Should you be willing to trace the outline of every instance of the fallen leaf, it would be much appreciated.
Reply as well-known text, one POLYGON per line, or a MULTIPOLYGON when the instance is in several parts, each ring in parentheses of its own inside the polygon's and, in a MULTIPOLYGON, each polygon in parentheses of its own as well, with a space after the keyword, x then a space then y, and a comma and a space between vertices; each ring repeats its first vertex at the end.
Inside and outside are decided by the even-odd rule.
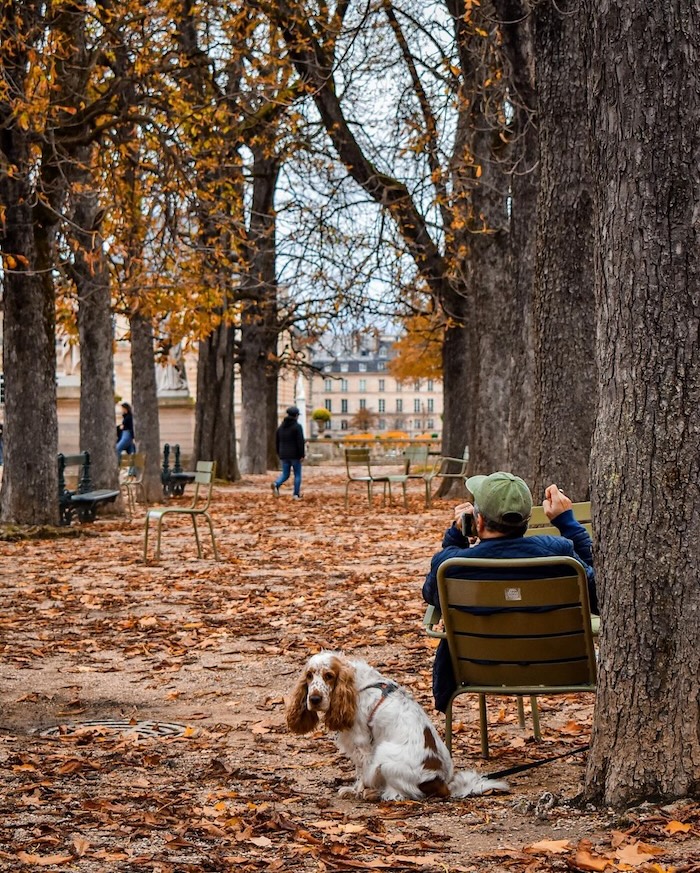
POLYGON ((531 854, 543 853, 548 854, 559 854, 568 852, 572 847, 568 840, 561 840, 557 841, 551 840, 542 840, 534 844, 525 847, 524 851, 531 854))
POLYGON ((692 825, 688 823, 683 823, 675 820, 671 820, 664 828, 665 831, 670 834, 674 834, 679 832, 686 833, 690 831, 692 827, 692 825))
POLYGON ((20 851, 17 854, 17 858, 24 863, 39 866, 61 866, 74 860, 73 856, 69 855, 50 855, 42 856, 30 854, 20 851))
POLYGON ((609 866, 614 866, 613 862, 600 856, 593 856, 588 850, 580 850, 576 852, 574 863, 575 867, 581 870, 588 871, 603 871, 609 866))

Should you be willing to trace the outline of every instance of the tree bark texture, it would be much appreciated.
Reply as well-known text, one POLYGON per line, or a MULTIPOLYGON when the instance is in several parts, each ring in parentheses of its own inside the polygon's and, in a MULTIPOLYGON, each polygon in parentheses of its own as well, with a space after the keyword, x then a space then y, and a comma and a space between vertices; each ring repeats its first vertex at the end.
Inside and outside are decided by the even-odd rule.
POLYGON ((38 181, 30 154, 30 135, 17 120, 17 107, 25 98, 27 73, 29 69, 30 33, 35 39, 40 32, 37 10, 7 3, 0 18, 0 68, 2 72, 0 95, 0 204, 3 212, 0 228, 0 246, 3 256, 3 366, 5 380, 4 466, 0 505, 0 519, 6 523, 49 524, 58 522, 57 426, 55 367, 55 298, 51 274, 52 223, 37 203, 36 188, 38 181))
POLYGON ((584 14, 578 0, 544 0, 535 9, 536 68, 540 151, 540 182, 537 209, 537 259, 534 309, 535 338, 535 449, 534 494, 539 495, 554 481, 575 501, 589 500, 589 464, 595 413, 595 320, 593 283, 591 189, 588 171, 585 71, 581 32, 584 14))
MULTIPOLYGON (((2 181, 2 200, 7 209, 2 238, 2 248, 6 266, 8 255, 16 260, 17 268, 5 269, 3 280, 3 367, 5 378, 4 465, 0 505, 1 521, 22 524, 56 524, 58 520, 58 476, 57 472, 58 428, 56 410, 56 392, 55 301, 48 263, 37 249, 29 186, 21 176, 17 179, 2 181)), ((3 152, 15 159, 11 132, 2 131, 3 152)), ((45 240, 40 250, 46 252, 49 242, 45 240)))
POLYGON ((162 465, 153 333, 152 322, 137 310, 130 316, 132 380, 132 401, 139 453, 143 453, 146 457, 143 481, 148 501, 155 502, 162 497, 162 486, 160 477, 162 465))
POLYGON ((239 464, 242 474, 266 473, 268 443, 267 436, 268 418, 266 404, 268 398, 267 383, 270 366, 274 366, 277 343, 276 317, 277 313, 276 296, 277 290, 275 261, 276 225, 274 198, 279 166, 277 156, 268 154, 269 147, 253 145, 253 186, 249 228, 244 247, 244 258, 240 292, 242 300, 239 359, 241 387, 241 431, 239 464))
POLYGON ((529 0, 493 0, 499 20, 512 115, 509 125, 510 148, 510 203, 507 278, 511 282, 512 295, 509 307, 508 345, 510 354, 507 453, 504 469, 520 476, 532 484, 534 464, 534 395, 535 375, 532 301, 535 270, 535 249, 536 223, 531 219, 536 212, 539 181, 539 151, 535 70, 534 30, 529 0))
POLYGON ((99 226, 99 218, 102 211, 88 171, 79 173, 74 201, 72 236, 76 242, 71 273, 77 289, 81 385, 79 427, 79 449, 89 451, 91 464, 91 482, 94 488, 106 488, 113 489, 118 487, 118 471, 115 452, 116 436, 113 342, 110 279, 99 226))
POLYGON ((700 224, 697 217, 700 200, 700 5, 696 0, 670 0, 661 4, 585 0, 583 20, 589 42, 589 110, 593 159, 595 282, 598 328, 596 355, 599 374, 599 403, 592 453, 593 517, 597 539, 596 570, 602 603, 599 684, 585 792, 590 799, 617 806, 655 797, 700 795, 700 585, 700 421, 697 414, 700 401, 700 224))
POLYGON ((235 449, 236 436, 233 399, 234 373, 234 327, 222 323, 220 327, 199 344, 194 444, 195 460, 214 460, 216 464, 216 474, 218 478, 234 481, 240 480, 240 476, 235 449))

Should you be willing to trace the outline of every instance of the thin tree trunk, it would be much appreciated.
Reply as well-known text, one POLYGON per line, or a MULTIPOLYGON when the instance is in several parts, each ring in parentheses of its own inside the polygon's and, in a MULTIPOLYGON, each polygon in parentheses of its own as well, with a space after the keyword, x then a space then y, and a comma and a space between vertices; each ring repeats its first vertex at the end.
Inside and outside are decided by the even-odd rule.
POLYGON ((197 398, 195 418, 194 460, 215 460, 217 477, 233 481, 240 480, 240 475, 235 450, 236 437, 233 398, 234 372, 234 327, 223 324, 199 344, 197 380, 197 398))
POLYGON ((162 460, 161 455, 159 420, 152 321, 145 319, 137 309, 130 318, 132 381, 132 399, 136 436, 139 452, 144 453, 146 457, 143 481, 148 501, 155 502, 163 495, 160 477, 162 460))
POLYGON ((115 453, 116 431, 114 380, 113 339, 109 274, 99 226, 101 212, 98 195, 92 188, 93 181, 89 169, 89 155, 85 154, 86 168, 76 175, 77 190, 73 212, 73 235, 77 243, 71 271, 78 295, 78 321, 81 368, 81 382, 79 436, 80 450, 89 450, 91 465, 91 483, 93 488, 118 488, 118 472, 115 453))
POLYGON ((268 398, 267 383, 269 371, 276 355, 277 333, 275 328, 276 318, 275 220, 274 197, 279 168, 277 156, 268 154, 269 146, 254 145, 253 185, 249 231, 245 248, 245 269, 241 284, 242 310, 241 314, 239 359, 241 386, 241 419, 240 468, 243 473, 264 473, 267 468, 267 430, 269 418, 266 403, 268 398))
POLYGON ((266 451, 267 461, 266 467, 268 471, 278 469, 279 463, 276 448, 276 443, 275 436, 278 423, 278 416, 277 412, 278 402, 278 390, 279 368, 275 360, 275 364, 269 368, 267 376, 266 395, 267 401, 266 405, 267 427, 266 451))
POLYGON ((595 328, 593 278, 591 197, 586 140, 586 98, 583 50, 580 37, 585 13, 577 0, 546 1, 536 7, 536 60, 539 101, 538 116, 541 164, 537 220, 538 233, 535 301, 536 361, 535 432, 536 460, 534 482, 535 493, 540 494, 549 483, 556 482, 574 501, 589 499, 589 461, 595 415, 594 388, 596 379, 594 350, 595 328))
POLYGON ((599 679, 591 751, 588 758, 585 795, 606 805, 623 806, 651 798, 700 795, 700 649, 698 645, 700 508, 700 337, 700 226, 697 212, 700 199, 700 5, 680 0, 651 5, 640 0, 585 0, 581 20, 590 40, 588 107, 591 129, 594 211, 595 289, 598 313, 597 358, 599 377, 599 401, 592 456, 594 528, 597 536, 596 571, 602 604, 599 679))

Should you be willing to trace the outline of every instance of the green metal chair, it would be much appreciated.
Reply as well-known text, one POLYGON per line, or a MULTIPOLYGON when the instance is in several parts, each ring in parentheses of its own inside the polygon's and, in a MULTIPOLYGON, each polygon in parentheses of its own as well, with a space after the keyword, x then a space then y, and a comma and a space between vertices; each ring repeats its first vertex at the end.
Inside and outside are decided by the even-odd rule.
POLYGON ((148 507, 148 502, 145 487, 143 481, 146 459, 146 453, 136 453, 131 455, 122 454, 120 461, 120 485, 130 520, 137 509, 137 496, 140 496, 144 504, 148 507))
POLYGON ((148 559, 149 524, 152 519, 157 521, 157 532, 156 547, 154 556, 157 561, 160 557, 162 524, 166 515, 187 515, 191 517, 199 558, 203 555, 197 525, 197 517, 203 517, 208 523, 215 560, 219 560, 212 522, 209 512, 212 496, 212 491, 215 474, 215 461, 198 461, 196 467, 194 482, 194 491, 191 503, 186 506, 171 506, 160 508, 149 509, 146 515, 144 535, 144 562, 148 559))
POLYGON ((568 557, 499 560, 495 559, 455 558, 445 561, 438 570, 438 587, 442 617, 457 685, 446 710, 446 744, 451 751, 453 702, 457 696, 467 693, 479 695, 480 724, 482 757, 489 757, 486 695, 530 696, 535 739, 541 739, 536 696, 596 691, 596 664, 585 570, 579 562, 568 557), (502 577, 489 579, 469 578, 469 571, 483 568, 503 570, 502 577), (531 576, 539 572, 536 578, 517 578, 519 572, 531 576))

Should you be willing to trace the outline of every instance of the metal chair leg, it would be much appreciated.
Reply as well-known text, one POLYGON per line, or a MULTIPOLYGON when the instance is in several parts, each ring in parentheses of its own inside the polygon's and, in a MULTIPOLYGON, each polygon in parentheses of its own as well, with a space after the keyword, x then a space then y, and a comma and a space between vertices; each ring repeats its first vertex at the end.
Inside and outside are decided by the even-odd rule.
POLYGON ((198 531, 196 519, 196 515, 192 514, 191 516, 193 524, 194 533, 198 551, 198 556, 201 560, 202 556, 202 550, 199 536, 198 531))
POLYGON ((541 737, 538 705, 536 696, 530 696, 532 718, 533 724, 533 731, 536 742, 541 742, 541 737))
POLYGON ((519 725, 521 729, 525 729, 525 719, 524 704, 522 696, 517 696, 518 715, 519 725))
POLYGON ((447 706, 445 714, 446 721, 445 734, 445 744, 451 756, 452 753, 452 706, 453 702, 451 699, 447 706))
POLYGON ((215 538, 212 521, 209 515, 205 512, 205 517, 208 523, 211 536, 214 556, 215 560, 218 561, 219 559, 215 538))
POLYGON ((480 726, 481 742, 481 749, 482 757, 487 760, 489 759, 488 728, 486 697, 484 694, 479 694, 479 701, 480 726))

